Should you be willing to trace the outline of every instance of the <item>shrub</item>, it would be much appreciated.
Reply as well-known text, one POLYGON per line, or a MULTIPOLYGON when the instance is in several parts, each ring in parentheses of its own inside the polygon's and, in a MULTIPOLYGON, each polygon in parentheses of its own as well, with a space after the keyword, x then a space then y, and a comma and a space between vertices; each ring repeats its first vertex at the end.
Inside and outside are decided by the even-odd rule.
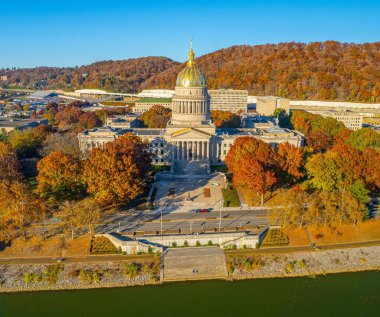
POLYGON ((294 270, 294 263, 290 261, 288 262, 287 263, 285 269, 287 273, 292 273, 294 270))
POLYGON ((201 246, 201 243, 199 241, 196 241, 196 246, 199 246, 197 247, 201 246))
POLYGON ((185 239, 184 243, 184 247, 188 247, 189 245, 189 244, 185 239))
POLYGON ((177 243, 176 242, 172 242, 172 246, 173 248, 177 247, 177 243))
POLYGON ((207 244, 208 246, 212 246, 213 244, 211 240, 209 240, 207 244))
POLYGON ((139 271, 139 267, 138 264, 134 263, 129 263, 124 265, 124 272, 125 276, 129 278, 133 278, 137 276, 139 271))
POLYGON ((33 274, 27 273, 25 273, 24 276, 24 283, 27 285, 31 283, 33 278, 33 274))
POLYGON ((298 267, 302 269, 303 269, 307 268, 306 261, 303 259, 299 260, 297 262, 298 267))

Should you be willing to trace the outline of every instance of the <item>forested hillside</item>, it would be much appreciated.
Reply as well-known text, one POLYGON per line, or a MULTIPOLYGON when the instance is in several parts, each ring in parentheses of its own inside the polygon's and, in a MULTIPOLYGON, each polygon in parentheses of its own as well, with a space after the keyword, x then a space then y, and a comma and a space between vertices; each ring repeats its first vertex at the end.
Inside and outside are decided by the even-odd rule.
POLYGON ((152 76, 172 67, 178 63, 164 57, 146 57, 142 58, 114 61, 103 61, 88 65, 75 68, 40 67, 27 69, 19 69, 11 71, 7 71, 8 80, 5 84, 12 85, 16 84, 30 88, 39 89, 56 89, 71 90, 85 88, 95 88, 118 92, 135 92, 139 90, 142 83, 152 76))
MULTIPOLYGON (((348 44, 329 41, 327 42, 315 42, 307 44, 299 43, 283 43, 276 45, 271 44, 254 46, 235 46, 217 51, 200 57, 196 61, 206 76, 209 89, 223 88, 246 89, 253 95, 275 95, 294 99, 337 100, 371 102, 380 102, 380 42, 368 44, 348 44)), ((176 75, 184 65, 178 65, 174 67, 156 75, 145 82, 144 87, 163 87, 170 88, 174 87, 176 75)))
MULTIPOLYGON (((370 102, 380 102, 380 42, 365 44, 351 44, 328 41, 327 42, 270 44, 253 46, 234 46, 199 57, 197 63, 207 77, 208 87, 211 89, 222 88, 247 89, 252 95, 275 95, 295 99, 336 100, 370 102)), ((7 72, 9 76, 8 85, 18 84, 29 87, 47 89, 54 88, 69 90, 83 88, 95 88, 121 92, 134 92, 147 88, 174 88, 176 76, 184 65, 163 57, 149 57, 120 61, 104 61, 77 68, 51 68, 43 67, 32 69, 21 69, 7 72)))

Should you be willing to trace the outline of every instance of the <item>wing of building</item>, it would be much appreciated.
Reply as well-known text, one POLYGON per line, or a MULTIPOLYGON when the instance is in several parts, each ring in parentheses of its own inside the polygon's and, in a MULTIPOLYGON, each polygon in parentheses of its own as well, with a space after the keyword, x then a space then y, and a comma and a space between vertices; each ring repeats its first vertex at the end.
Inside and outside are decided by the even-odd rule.
MULTIPOLYGON (((236 138, 244 136, 255 137, 274 146, 280 143, 288 142, 298 147, 303 146, 304 137, 301 133, 271 125, 246 129, 217 129, 210 117, 210 95, 207 88, 205 77, 194 61, 194 49, 190 48, 187 65, 178 75, 175 90, 172 96, 172 117, 165 129, 145 129, 141 128, 119 129, 112 127, 111 120, 108 127, 85 131, 78 135, 81 149, 85 152, 96 146, 101 146, 105 143, 117 138, 125 132, 131 132, 150 142, 150 150, 153 155, 153 163, 171 165, 171 174, 180 175, 186 174, 199 175, 210 173, 210 165, 219 165, 224 164, 224 159, 236 138), (103 131, 105 136, 100 136, 103 131)), ((238 91, 233 98, 241 99, 246 105, 247 95, 245 91, 238 91)), ((220 97, 221 103, 228 92, 216 91, 220 97)))

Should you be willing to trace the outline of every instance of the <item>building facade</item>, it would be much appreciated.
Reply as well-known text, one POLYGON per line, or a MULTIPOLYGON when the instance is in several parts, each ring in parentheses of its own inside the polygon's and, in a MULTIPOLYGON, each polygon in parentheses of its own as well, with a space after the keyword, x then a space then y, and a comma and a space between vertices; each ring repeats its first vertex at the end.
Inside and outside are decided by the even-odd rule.
MULTIPOLYGON (((245 129, 217 129, 210 118, 211 98, 206 85, 206 80, 200 69, 195 64, 193 48, 190 48, 187 65, 178 75, 176 82, 175 92, 172 98, 172 117, 165 129, 149 129, 137 128, 122 130, 109 127, 95 129, 78 134, 82 150, 88 151, 94 146, 103 146, 101 142, 108 142, 106 138, 97 140, 100 131, 106 128, 110 140, 115 139, 126 132, 131 132, 149 141, 152 155, 152 163, 171 165, 171 173, 176 175, 191 174, 206 174, 210 172, 210 165, 217 165, 224 164, 224 159, 236 138, 245 136, 257 138, 274 146, 280 143, 288 142, 298 147, 303 146, 304 136, 298 132, 269 125, 262 128, 257 127, 245 129)), ((245 103, 247 102, 247 97, 244 92, 245 103)))
POLYGON ((245 112, 247 111, 247 104, 248 90, 220 89, 215 90, 209 90, 210 100, 211 101, 210 106, 211 110, 220 110, 234 112, 236 113, 240 111, 245 112))
POLYGON ((347 111, 308 111, 308 112, 320 115, 324 117, 328 117, 336 119, 336 120, 341 122, 349 129, 354 130, 354 131, 362 128, 363 122, 363 116, 357 113, 355 113, 347 111))
POLYGON ((256 112, 260 114, 261 115, 270 116, 274 113, 276 109, 284 109, 288 115, 290 111, 289 100, 289 99, 282 98, 278 97, 268 96, 264 96, 266 97, 257 97, 256 102, 256 112))

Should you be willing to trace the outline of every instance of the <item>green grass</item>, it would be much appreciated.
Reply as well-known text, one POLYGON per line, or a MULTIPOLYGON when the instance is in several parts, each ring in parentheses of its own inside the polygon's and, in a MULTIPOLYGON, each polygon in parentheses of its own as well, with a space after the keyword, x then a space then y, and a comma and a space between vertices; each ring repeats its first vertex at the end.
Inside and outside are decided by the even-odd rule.
POLYGON ((153 165, 152 164, 151 169, 152 174, 154 174, 158 172, 164 171, 167 170, 165 171, 170 171, 170 166, 166 165, 153 165))
POLYGON ((222 189, 223 199, 224 200, 223 205, 225 207, 240 207, 240 201, 238 195, 236 191, 232 186, 231 184, 228 184, 226 189, 222 189))
POLYGON ((228 171, 228 169, 226 165, 212 165, 211 168, 211 172, 218 172, 227 173, 228 171))
POLYGON ((172 98, 142 98, 137 101, 139 103, 170 103, 172 102, 172 98))

